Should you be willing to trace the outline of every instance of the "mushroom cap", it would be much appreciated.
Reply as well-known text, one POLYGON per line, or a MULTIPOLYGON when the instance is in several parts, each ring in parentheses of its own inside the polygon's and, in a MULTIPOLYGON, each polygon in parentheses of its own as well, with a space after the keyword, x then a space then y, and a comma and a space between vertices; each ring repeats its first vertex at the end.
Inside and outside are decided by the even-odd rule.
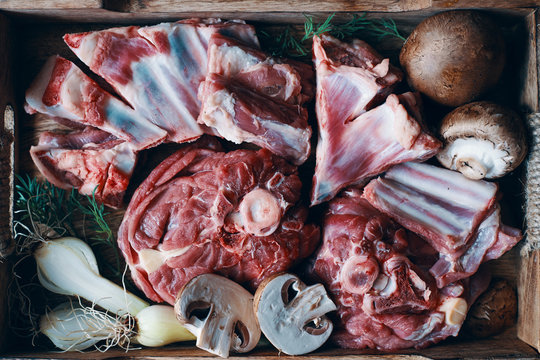
POLYGON ((262 331, 270 342, 280 351, 290 355, 299 355, 308 353, 315 350, 325 343, 331 334, 333 327, 332 322, 324 315, 328 312, 336 310, 336 306, 329 298, 322 283, 307 287, 296 275, 283 273, 268 277, 259 287, 255 295, 254 309, 262 331))
POLYGON ((507 281, 503 279, 494 280, 489 289, 479 297, 477 301, 472 305, 464 325, 464 330, 475 337, 482 338, 494 335, 513 325, 515 321, 517 312, 517 299, 515 291, 511 284, 507 281))
POLYGON ((497 83, 504 67, 505 59, 505 46, 503 37, 499 29, 489 16, 482 12, 469 10, 453 10, 439 13, 424 20, 415 28, 406 41, 400 53, 400 62, 407 75, 410 86, 438 103, 449 106, 459 106, 475 99, 491 87, 497 83))
MULTIPOLYGON (((500 105, 485 101, 480 101, 467 104, 455 109, 446 116, 442 121, 440 129, 440 134, 444 140, 445 146, 437 156, 442 165, 453 170, 459 166, 460 156, 462 156, 454 146, 459 139, 462 143, 468 142, 474 146, 484 146, 493 154, 498 151, 498 163, 500 168, 493 172, 493 177, 488 174, 482 174, 489 178, 500 177, 516 168, 524 159, 527 153, 527 146, 525 129, 522 120, 516 112, 500 105)), ((476 159, 470 161, 480 161, 472 154, 470 156, 476 159)), ((477 165, 487 167, 481 163, 477 165)), ((480 148, 475 152, 480 153, 480 148)))
POLYGON ((261 334, 253 308, 253 295, 241 286, 228 278, 213 274, 204 274, 195 277, 184 286, 178 293, 174 307, 177 319, 193 334, 197 337, 196 346, 200 348, 222 357, 228 357, 230 349, 239 352, 247 352, 253 349, 257 344, 261 334))

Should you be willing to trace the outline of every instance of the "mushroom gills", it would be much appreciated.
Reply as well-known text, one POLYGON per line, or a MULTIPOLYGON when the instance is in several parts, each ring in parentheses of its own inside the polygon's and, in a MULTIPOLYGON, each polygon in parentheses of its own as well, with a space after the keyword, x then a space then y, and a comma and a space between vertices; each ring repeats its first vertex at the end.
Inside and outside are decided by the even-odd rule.
POLYGON ((470 137, 468 138, 459 138, 448 144, 437 156, 441 163, 450 169, 459 171, 469 178, 473 179, 492 178, 502 177, 506 172, 512 159, 508 152, 499 148, 491 141, 470 137))
POLYGON ((289 355, 302 355, 317 349, 328 339, 333 329, 332 323, 324 314, 337 309, 335 305, 329 298, 322 283, 307 287, 297 276, 290 274, 278 274, 264 281, 259 287, 255 295, 255 311, 262 331, 266 337, 277 349, 289 355))
POLYGON ((218 356, 228 357, 230 349, 237 352, 247 352, 253 349, 258 342, 261 334, 253 309, 253 296, 240 285, 227 278, 213 274, 204 274, 196 277, 186 284, 176 297, 175 310, 178 320, 193 334, 197 337, 196 346, 218 356))

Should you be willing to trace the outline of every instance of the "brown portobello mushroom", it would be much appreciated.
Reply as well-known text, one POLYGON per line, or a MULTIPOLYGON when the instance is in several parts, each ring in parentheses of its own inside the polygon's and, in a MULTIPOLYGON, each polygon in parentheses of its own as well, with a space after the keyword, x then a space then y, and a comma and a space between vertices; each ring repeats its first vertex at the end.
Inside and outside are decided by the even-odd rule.
POLYGON ((517 297, 514 289, 509 282, 503 279, 493 281, 489 289, 479 297, 470 309, 464 324, 464 330, 471 335, 478 338, 488 337, 496 334, 513 325, 516 321, 517 307, 517 297))
POLYGON ((513 170, 523 161, 527 153, 527 145, 524 125, 518 114, 507 108, 494 103, 482 101, 464 105, 452 111, 443 119, 440 129, 440 134, 444 141, 444 147, 437 156, 441 164, 447 168, 459 171, 469 178, 474 179, 480 179, 484 178, 491 179, 501 177, 513 170))
POLYGON ((400 62, 407 75, 410 86, 438 103, 449 106, 458 106, 474 100, 497 83, 502 72, 505 62, 505 46, 503 37, 499 29, 486 13, 478 11, 459 10, 439 13, 424 20, 415 28, 406 41, 400 53, 400 62))

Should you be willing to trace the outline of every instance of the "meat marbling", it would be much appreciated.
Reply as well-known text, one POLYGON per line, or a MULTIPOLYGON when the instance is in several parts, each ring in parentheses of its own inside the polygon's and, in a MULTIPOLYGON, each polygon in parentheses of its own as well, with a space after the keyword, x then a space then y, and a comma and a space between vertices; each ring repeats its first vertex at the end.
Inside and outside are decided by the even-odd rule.
MULTIPOLYGON (((462 303, 466 306, 474 301, 467 290, 469 281, 452 284, 442 289, 437 289, 433 278, 426 269, 437 260, 437 252, 416 235, 402 228, 363 199, 359 190, 349 189, 331 201, 323 223, 323 242, 316 255, 312 273, 325 284, 338 307, 336 325, 332 338, 339 346, 349 348, 372 348, 391 350, 413 347, 420 348, 457 334, 465 317, 451 317, 449 304, 462 303)), ((485 290, 486 282, 480 283, 485 290)), ((479 287, 478 283, 469 285, 479 287)))
POLYGON ((201 106, 197 98, 198 88, 206 73, 208 41, 212 34, 218 32, 234 37, 254 46, 258 46, 258 40, 253 27, 241 22, 223 22, 211 19, 204 21, 190 19, 171 23, 167 23, 146 27, 131 26, 77 34, 66 34, 64 39, 68 45, 83 62, 93 71, 102 77, 137 111, 168 132, 168 141, 183 142, 193 140, 201 136, 205 130, 196 121, 201 106))
POLYGON ((383 176, 373 180, 365 187, 363 196, 375 207, 389 216, 406 228, 420 235, 442 255, 430 271, 436 277, 438 286, 442 287, 454 281, 465 278, 475 273, 482 262, 499 257, 515 245, 522 238, 519 230, 501 224, 499 207, 497 203, 498 189, 495 183, 479 180, 470 180, 458 172, 430 165, 411 162, 394 166, 383 176))
POLYGON ((314 38, 313 49, 317 80, 316 110, 319 128, 319 138, 316 151, 316 169, 313 177, 312 206, 329 200, 345 187, 352 184, 363 184, 372 177, 384 171, 393 165, 413 160, 425 160, 437 153, 441 145, 440 141, 429 135, 420 115, 420 95, 415 93, 407 93, 400 95, 389 95, 395 84, 401 80, 403 74, 379 55, 366 43, 356 40, 350 45, 326 35, 314 38), (374 107, 385 100, 384 104, 374 107))
POLYGON ((208 73, 199 90, 199 97, 202 103, 201 111, 198 121, 216 130, 219 135, 230 141, 237 143, 248 142, 253 143, 287 159, 297 165, 304 163, 310 154, 311 128, 308 124, 308 111, 301 105, 313 97, 313 72, 310 66, 296 61, 272 58, 263 52, 220 34, 213 34, 209 43, 208 73))
POLYGON ((184 284, 196 275, 213 272, 227 276, 238 282, 254 287, 267 275, 286 270, 298 261, 311 254, 317 245, 320 231, 317 226, 305 223, 308 209, 297 204, 300 196, 301 183, 295 167, 264 149, 258 151, 240 150, 225 153, 195 143, 173 154, 159 165, 137 189, 128 207, 119 230, 118 242, 136 283, 150 299, 160 302, 164 301, 173 304, 177 293, 184 284))
POLYGON ((76 187, 81 194, 95 196, 96 200, 114 208, 119 208, 122 204, 122 200, 136 163, 137 158, 136 153, 131 144, 117 138, 106 132, 92 127, 88 127, 81 131, 75 131, 68 134, 59 134, 51 132, 45 132, 41 134, 38 145, 31 147, 30 152, 32 159, 39 170, 53 185, 68 190, 76 187))
POLYGON ((155 146, 162 142, 167 136, 166 132, 155 125, 118 99, 102 89, 71 62, 58 56, 52 56, 46 63, 26 93, 26 110, 30 113, 38 112, 61 119, 66 119, 72 122, 95 127, 107 132, 122 140, 129 141, 134 149, 140 150, 155 146))

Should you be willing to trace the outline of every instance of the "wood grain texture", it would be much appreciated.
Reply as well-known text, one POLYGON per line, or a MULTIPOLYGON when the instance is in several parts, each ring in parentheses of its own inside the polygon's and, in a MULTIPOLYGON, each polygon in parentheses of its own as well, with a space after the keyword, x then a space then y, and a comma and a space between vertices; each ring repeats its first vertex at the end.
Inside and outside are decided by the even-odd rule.
POLYGON ((521 263, 518 284, 518 337, 540 351, 540 258, 540 248, 521 258, 521 263))
POLYGON ((485 1, 479 0, 373 0, 358 1, 338 0, 330 1, 310 0, 306 1, 294 0, 281 1, 277 0, 229 0, 225 1, 207 0, 200 1, 192 0, 177 1, 173 0, 105 0, 103 4, 103 8, 119 11, 136 13, 147 12, 173 12, 184 11, 188 12, 215 11, 217 6, 222 11, 263 12, 279 12, 283 11, 306 12, 324 11, 329 12, 361 12, 366 11, 405 12, 431 8, 433 9, 478 8, 518 8, 539 6, 540 0, 512 0, 508 1, 498 0, 485 1))
POLYGON ((309 0, 305 1, 295 0, 259 0, 255 1, 235 0, 218 1, 212 0, 201 0, 203 1, 191 0, 178 1, 170 0, 133 0, 125 3, 124 9, 116 9, 116 10, 128 12, 166 12, 185 11, 189 12, 198 11, 215 11, 217 6, 222 11, 263 12, 278 12, 283 11, 306 12, 322 11, 329 12, 385 11, 392 12, 417 10, 424 9, 430 6, 431 0, 375 0, 359 1, 339 0, 329 1, 309 0))
POLYGON ((75 9, 92 9, 101 8, 102 4, 101 0, 29 0, 0 0, 0 9, 75 9))
POLYGON ((540 6, 540 0, 431 0, 431 7, 435 8, 444 9, 469 8, 520 8, 527 7, 531 8, 540 6))
POLYGON ((538 12, 534 11, 525 18, 526 24, 528 31, 528 44, 527 48, 526 64, 522 67, 523 71, 523 83, 520 102, 521 106, 531 112, 539 112, 539 81, 538 73, 539 69, 538 56, 538 48, 539 44, 537 24, 538 22, 538 12))
MULTIPOLYGON (((11 225, 13 221, 12 213, 13 197, 13 185, 14 147, 14 109, 8 104, 13 104, 12 67, 11 58, 13 54, 12 44, 10 36, 11 24, 5 16, 0 14, 0 175, 0 218, 0 324, 7 324, 8 312, 8 288, 11 277, 11 268, 8 261, 2 259, 13 251, 13 239, 11 229, 11 225)), ((0 351, 6 343, 7 326, 0 325, 0 351)))
MULTIPOLYGON (((492 338, 475 340, 463 338, 451 339, 426 349, 400 351, 390 354, 385 353, 374 350, 362 350, 340 349, 327 345, 311 354, 296 356, 290 356, 282 354, 268 345, 259 345, 250 353, 241 355, 231 354, 230 360, 254 359, 259 360, 332 360, 336 359, 363 360, 371 360, 375 359, 394 360, 445 359, 518 359, 532 359, 538 357, 538 352, 517 338, 515 327, 501 334, 492 338)), ((111 349, 105 353, 93 352, 84 354, 78 353, 40 352, 29 350, 22 352, 5 354, 3 358, 10 359, 73 359, 82 360, 90 358, 98 360, 110 358, 121 359, 153 360, 178 359, 185 360, 189 359, 200 360, 212 358, 220 359, 195 347, 193 342, 160 348, 148 348, 126 352, 120 349, 111 349)))
MULTIPOLYGON (((13 106, 14 100, 11 66, 11 58, 13 54, 12 43, 10 36, 10 20, 6 17, 0 14, 0 173, 4 175, 0 177, 0 193, 8 195, 13 188, 14 147, 15 115, 13 106)), ((0 216, 0 258, 9 255, 13 248, 13 242, 11 230, 12 219, 12 214, 10 210, 13 204, 11 196, 2 196, 0 199, 0 212, 6 216, 0 216)))
MULTIPOLYGON (((18 43, 14 54, 18 64, 15 74, 18 105, 22 104, 24 91, 49 55, 57 53, 76 61, 75 57, 67 48, 60 37, 65 33, 99 29, 110 26, 101 23, 117 24, 136 23, 144 24, 170 21, 195 15, 175 9, 163 9, 157 14, 146 8, 134 13, 120 13, 104 9, 97 9, 90 12, 78 9, 55 10, 51 9, 44 11, 29 9, 8 11, 12 19, 17 22, 16 29, 18 43), (36 19, 42 22, 36 24, 36 19)), ((502 335, 489 339, 467 339, 449 340, 431 348, 419 351, 409 351, 383 357, 387 359, 405 359, 488 358, 535 358, 539 353, 517 338, 515 328, 502 335)), ((39 352, 25 348, 15 353, 0 355, 7 358, 46 358, 103 359, 107 358, 168 359, 178 358, 193 359, 209 358, 209 354, 195 348, 192 343, 159 349, 143 349, 127 353, 117 348, 103 354, 95 352, 90 354, 45 352, 39 352)), ((294 9, 288 8, 286 13, 260 13, 250 10, 240 13, 231 12, 217 13, 215 7, 210 10, 197 9, 197 16, 219 16, 225 18, 241 18, 254 21, 257 26, 277 35, 285 23, 303 23, 305 17, 294 9)), ((19 112, 20 154, 18 163, 20 172, 33 175, 37 173, 28 154, 29 147, 37 142, 37 137, 42 131, 54 129, 57 124, 49 119, 29 116, 19 112)), ((263 347, 248 355, 232 357, 233 360, 250 358, 263 360, 276 359, 308 360, 331 359, 368 359, 379 358, 383 355, 375 351, 353 351, 328 347, 307 356, 290 357, 278 354, 275 350, 263 347)), ((518 269, 519 252, 513 251, 499 260, 488 263, 497 276, 508 278, 515 281, 518 273, 532 275, 525 267, 518 269)), ((427 9, 418 11, 392 14, 402 32, 408 34, 417 23, 437 10, 427 9)), ((522 20, 531 13, 530 9, 501 10, 501 23, 507 26, 508 31, 523 25, 522 20)), ((521 220, 519 208, 522 200, 520 194, 521 188, 514 177, 504 187, 506 195, 516 196, 517 209, 513 225, 519 226, 521 220)), ((517 82, 510 82, 508 88, 501 86, 498 96, 516 106, 521 89, 516 87, 517 82)), ((145 172, 152 168, 170 149, 162 148, 146 152, 145 172)), ((376 46, 394 59, 400 43, 386 41, 376 46)), ((117 12, 136 2, 123 1, 114 9, 112 0, 103 4, 117 12)), ((117 228, 122 216, 122 209, 111 214, 109 219, 113 227, 117 228)), ((539 306, 533 292, 529 297, 529 306, 539 306)), ((351 14, 337 14, 336 19, 343 22, 349 18, 351 14)), ((314 12, 316 19, 325 19, 329 13, 314 12)), ((141 172, 133 183, 132 187, 141 181, 144 176, 141 172)), ((526 86, 533 86, 535 77, 533 73, 526 86)), ((0 266, 0 289, 4 283, 0 266)), ((371 16, 378 17, 389 14, 375 13, 371 16)), ((521 64, 522 59, 516 59, 515 64, 521 64)), ((519 43, 514 52, 519 53, 519 43)), ((145 1, 137 1, 138 7, 145 1)), ((514 72, 507 77, 516 77, 514 72)), ((0 316, 0 325, 5 323, 0 316)))

